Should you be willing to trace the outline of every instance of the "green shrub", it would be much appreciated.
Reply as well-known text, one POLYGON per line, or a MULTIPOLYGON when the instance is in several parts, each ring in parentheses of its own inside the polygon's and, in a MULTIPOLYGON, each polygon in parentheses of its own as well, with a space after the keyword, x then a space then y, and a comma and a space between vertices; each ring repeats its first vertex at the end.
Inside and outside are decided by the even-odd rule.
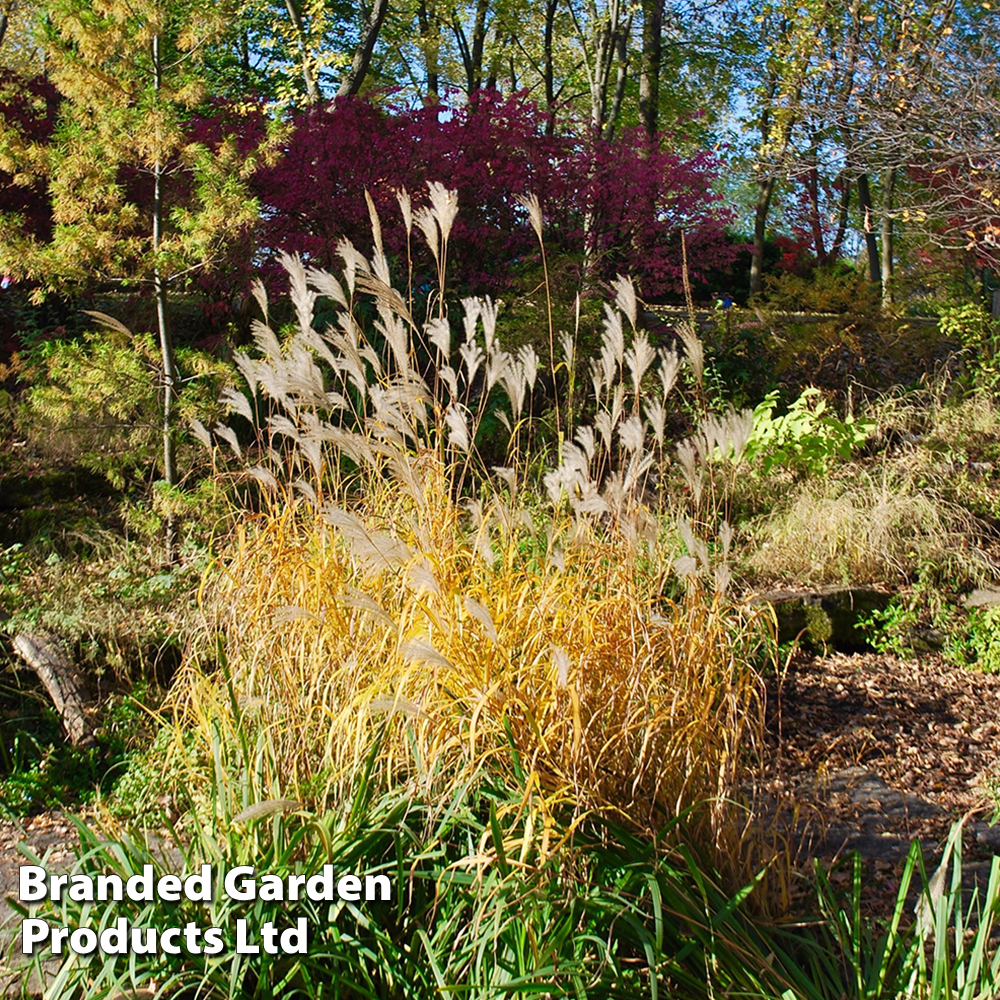
POLYGON ((770 392, 753 411, 753 430, 745 452, 747 462, 761 460, 763 473, 768 474, 775 465, 809 475, 821 475, 827 472, 831 464, 837 459, 848 460, 854 449, 863 444, 874 428, 874 424, 865 420, 856 421, 851 414, 843 420, 828 412, 826 402, 817 388, 809 387, 791 404, 784 416, 774 417, 779 395, 777 390, 770 392))
POLYGON ((977 667, 985 672, 992 673, 1000 673, 1000 607, 974 608, 970 613, 968 627, 968 647, 977 667))
POLYGON ((859 625, 865 633, 868 643, 880 654, 892 653, 898 656, 906 656, 912 652, 912 633, 919 623, 920 615, 912 600, 905 599, 896 595, 884 609, 875 609, 865 618, 859 621, 859 625))
MULTIPOLYGON (((140 682, 132 695, 116 694, 102 702, 95 731, 96 743, 89 747, 75 747, 66 743, 60 717, 42 692, 0 686, 0 705, 4 712, 0 726, 0 807, 16 816, 26 816, 53 809, 65 809, 93 802, 98 790, 106 795, 111 791, 140 742, 149 738, 149 715, 145 705, 159 696, 140 682)), ((158 775, 149 787, 159 787, 162 783, 158 775)))
POLYGON ((996 393, 1000 388, 1000 322, 992 318, 985 306, 977 302, 946 306, 942 311, 939 320, 939 329, 944 336, 959 341, 964 349, 966 368, 974 385, 991 393, 996 393))
POLYGON ((873 303, 871 288, 863 271, 840 265, 830 268, 818 268, 809 276, 805 277, 790 273, 768 276, 765 280, 767 306, 771 308, 796 312, 806 312, 854 314, 871 310, 873 303))
MULTIPOLYGON (((22 372, 31 385, 19 424, 22 432, 51 456, 73 460, 83 467, 106 476, 116 489, 123 489, 128 481, 154 479, 162 451, 162 391, 159 385, 159 349, 149 333, 129 337, 118 331, 87 332, 80 340, 43 342, 33 347, 22 372)), ((179 426, 195 418, 211 424, 223 413, 218 398, 231 379, 231 368, 206 353, 188 349, 177 349, 177 360, 181 387, 178 402, 179 426)))

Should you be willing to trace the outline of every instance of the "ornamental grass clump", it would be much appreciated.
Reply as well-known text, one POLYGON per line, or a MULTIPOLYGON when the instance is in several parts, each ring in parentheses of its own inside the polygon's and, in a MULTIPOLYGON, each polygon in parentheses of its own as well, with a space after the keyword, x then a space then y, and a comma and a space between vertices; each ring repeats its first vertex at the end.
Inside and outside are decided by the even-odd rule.
MULTIPOLYGON (((265 495, 257 514, 241 520, 210 597, 225 630, 225 668, 208 674, 192 662, 182 673, 173 698, 180 717, 202 735, 217 774, 238 775, 241 760, 256 759, 260 788, 234 776, 231 793, 244 801, 288 798, 318 811, 347 809, 359 774, 427 803, 448 802, 455 790, 488 776, 524 789, 517 806, 529 820, 514 856, 534 840, 544 855, 596 813, 650 835, 685 814, 687 833, 723 856, 730 855, 747 820, 731 803, 745 796, 763 727, 763 692, 758 667, 770 646, 770 628, 760 612, 734 605, 724 595, 725 572, 713 591, 703 586, 708 550, 685 521, 680 526, 688 553, 670 550, 660 519, 643 504, 651 474, 667 461, 663 437, 667 401, 682 363, 674 351, 658 350, 635 328, 636 294, 629 281, 618 280, 616 307, 607 306, 602 353, 590 363, 590 391, 581 391, 572 336, 560 337, 562 356, 551 363, 573 387, 555 438, 546 445, 539 358, 531 346, 511 355, 501 347, 494 302, 466 298, 460 323, 450 322, 443 301, 448 238, 457 208, 453 194, 432 184, 428 208, 400 198, 405 220, 423 233, 439 266, 437 304, 421 323, 392 285, 373 209, 374 259, 343 243, 344 281, 286 257, 297 323, 283 338, 269 326, 267 297, 257 289, 265 320, 254 327, 260 357, 237 356, 250 393, 228 393, 230 408, 258 428, 260 462, 247 472, 265 495), (481 456, 481 427, 487 411, 497 415, 509 431, 505 464, 489 468, 481 456), (337 325, 316 330, 313 315, 320 296, 334 302, 337 325)), ((691 467, 734 449, 710 435, 691 467)), ((212 432, 242 455, 244 447, 234 430, 219 424, 212 432)), ((531 224, 541 233, 538 202, 527 200, 531 224)))

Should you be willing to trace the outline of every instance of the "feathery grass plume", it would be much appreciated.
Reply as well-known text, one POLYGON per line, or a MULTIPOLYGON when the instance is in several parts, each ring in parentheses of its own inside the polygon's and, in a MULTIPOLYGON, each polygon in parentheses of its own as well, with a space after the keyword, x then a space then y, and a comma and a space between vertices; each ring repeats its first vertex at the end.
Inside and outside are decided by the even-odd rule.
POLYGON ((646 403, 645 413, 647 422, 661 456, 659 464, 663 465, 663 457, 664 439, 667 411, 661 399, 655 398, 646 403))
POLYGON ((436 220, 430 208, 420 206, 414 214, 413 218, 424 237, 427 244, 439 266, 441 258, 440 233, 436 220))
POLYGON ((230 446, 238 459, 242 458, 242 450, 239 444, 236 434, 228 426, 218 423, 213 428, 213 432, 227 442, 230 446))
POLYGON ((281 799, 270 799, 254 803, 233 817, 231 823, 236 824, 247 823, 280 813, 292 812, 301 809, 305 804, 297 800, 281 799))
POLYGON ((616 305, 628 319, 634 332, 637 328, 637 297, 634 284, 630 278, 618 274, 612 285, 615 295, 616 305))
POLYGON ((268 298, 266 288, 263 282, 260 278, 255 278, 251 285, 251 293, 257 303, 266 324, 268 321, 268 298))
MULTIPOLYGON (((546 251, 543 230, 543 219, 540 201, 534 193, 530 193, 526 196, 517 196, 517 201, 528 211, 530 223, 538 239, 543 269, 543 281, 546 294, 550 372, 554 378, 559 370, 556 360, 554 320, 546 251)), ((564 432, 562 421, 561 404, 557 390, 554 405, 558 443, 561 449, 564 432)))
POLYGON ((458 204, 457 191, 449 189, 439 182, 430 181, 428 185, 433 215, 441 234, 442 244, 446 245, 458 211, 458 204))
POLYGON ((250 404, 244 393, 238 391, 232 388, 225 388, 220 396, 220 402, 227 406, 230 410, 239 414, 252 423, 254 419, 254 417, 250 404))
POLYGON ((199 442, 206 448, 211 450, 213 446, 211 435, 209 431, 199 419, 193 418, 189 423, 190 428, 199 442))
POLYGON ((703 389, 704 361, 704 351, 703 346, 696 333, 694 327, 690 323, 682 322, 677 326, 677 333, 684 345, 688 361, 699 389, 703 389))
POLYGON ((676 382, 676 378, 680 367, 680 359, 673 347, 668 351, 662 348, 658 351, 659 363, 659 374, 661 385, 662 398, 666 399, 670 394, 676 382))
POLYGON ((365 199, 368 211, 373 240, 377 259, 385 260, 381 222, 376 207, 369 191, 366 188, 365 195, 365 199))
POLYGON ((634 395, 634 410, 638 411, 640 403, 640 388, 643 378, 656 358, 656 353, 650 344, 647 335, 643 332, 636 336, 634 344, 625 352, 625 361, 630 373, 634 395))
POLYGON ((408 238, 412 230, 414 220, 412 206, 412 198, 405 187, 394 191, 400 210, 408 238))

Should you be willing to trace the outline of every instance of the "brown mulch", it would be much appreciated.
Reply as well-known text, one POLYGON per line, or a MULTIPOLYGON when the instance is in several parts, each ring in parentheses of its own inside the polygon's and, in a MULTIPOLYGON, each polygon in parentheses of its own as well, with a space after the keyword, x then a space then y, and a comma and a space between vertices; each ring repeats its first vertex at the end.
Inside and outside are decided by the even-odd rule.
MULTIPOLYGON (((981 882, 995 852, 1000 854, 1000 827, 990 826, 994 808, 987 794, 990 777, 1000 761, 1000 677, 950 665, 937 655, 905 660, 873 653, 806 658, 794 662, 780 685, 772 684, 769 695, 768 756, 764 789, 777 806, 777 826, 794 850, 799 867, 808 868, 813 857, 829 864, 857 849, 865 860, 865 888, 871 909, 880 910, 891 904, 912 838, 923 845, 929 871, 954 822, 965 817, 962 866, 970 879, 981 882)), ((845 868, 838 878, 850 877, 845 868)))

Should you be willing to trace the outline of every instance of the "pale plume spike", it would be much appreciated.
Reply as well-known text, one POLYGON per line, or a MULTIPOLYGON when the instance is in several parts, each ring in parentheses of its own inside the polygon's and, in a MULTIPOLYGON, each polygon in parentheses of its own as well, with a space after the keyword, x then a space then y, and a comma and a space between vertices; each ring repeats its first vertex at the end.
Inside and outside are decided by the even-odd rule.
POLYGON ((458 212, 458 190, 451 190, 439 182, 429 181, 428 185, 433 212, 441 231, 442 241, 447 242, 455 219, 458 212))
POLYGON ((687 322, 679 324, 677 332, 683 343, 697 384, 700 388, 703 382, 704 354, 703 347, 692 326, 687 322))
POLYGON ((384 251, 381 222, 376 207, 369 191, 365 189, 365 198, 368 210, 374 246, 379 257, 384 258, 384 251))
POLYGON ((408 190, 405 188, 395 190, 395 195, 400 209, 407 235, 411 235, 414 218, 413 220, 412 200, 408 190))
POLYGON ((533 230, 540 241, 543 239, 543 219, 541 207, 538 197, 532 192, 525 196, 517 196, 516 199, 518 203, 528 211, 529 220, 533 230))
POLYGON ((434 257, 436 262, 440 263, 439 231, 438 225, 431 210, 425 207, 420 207, 414 215, 415 220, 423 235, 434 257))
POLYGON ((633 330, 637 327, 637 297, 634 285, 630 278, 619 275, 612 284, 615 293, 617 306, 628 318, 633 330))

